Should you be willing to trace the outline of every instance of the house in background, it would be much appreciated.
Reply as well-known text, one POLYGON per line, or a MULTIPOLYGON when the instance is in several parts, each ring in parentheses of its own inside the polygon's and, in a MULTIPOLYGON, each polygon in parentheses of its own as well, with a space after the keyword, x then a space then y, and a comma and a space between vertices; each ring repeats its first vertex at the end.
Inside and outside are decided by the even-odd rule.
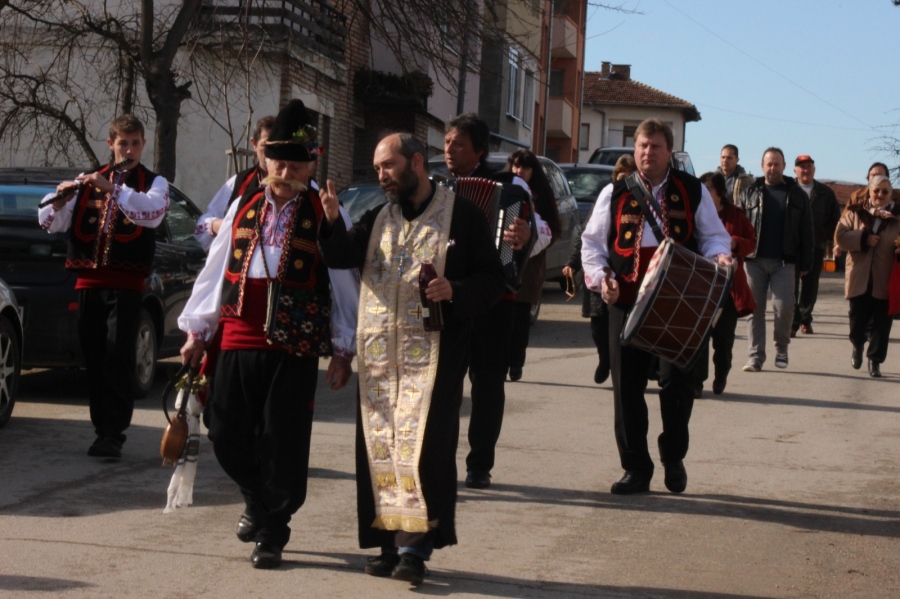
POLYGON ((645 119, 652 117, 660 119, 670 125, 674 134, 674 150, 684 150, 686 123, 700 120, 700 113, 692 103, 631 79, 631 66, 603 62, 601 72, 586 72, 584 80, 584 94, 578 162, 586 162, 594 150, 600 147, 633 145, 635 128, 645 119))

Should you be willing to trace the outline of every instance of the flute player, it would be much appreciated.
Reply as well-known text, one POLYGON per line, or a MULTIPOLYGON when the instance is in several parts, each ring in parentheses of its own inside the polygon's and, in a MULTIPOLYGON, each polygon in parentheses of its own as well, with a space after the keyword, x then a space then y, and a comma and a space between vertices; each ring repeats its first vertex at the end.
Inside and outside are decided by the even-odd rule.
MULTIPOLYGON (((57 198, 39 210, 39 224, 49 233, 70 232, 66 268, 77 271, 78 331, 88 377, 90 416, 97 437, 87 451, 89 456, 115 460, 120 458, 126 430, 131 422, 134 404, 135 339, 138 331, 144 281, 150 270, 155 250, 155 228, 161 224, 169 207, 168 181, 139 163, 146 142, 143 123, 132 115, 122 115, 111 121, 107 143, 113 156, 110 164, 78 176, 76 180, 60 183, 56 191, 57 198), (108 330, 108 319, 114 312, 116 317, 112 334, 108 330), (126 159, 125 166, 117 168, 126 159)), ((55 194, 48 194, 44 201, 52 199, 55 194)))

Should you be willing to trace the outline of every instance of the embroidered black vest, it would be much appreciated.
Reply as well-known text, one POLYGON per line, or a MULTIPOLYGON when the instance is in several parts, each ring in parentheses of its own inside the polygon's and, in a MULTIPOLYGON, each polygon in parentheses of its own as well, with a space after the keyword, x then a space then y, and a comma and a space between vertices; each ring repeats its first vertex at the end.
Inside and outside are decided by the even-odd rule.
POLYGON ((237 199, 242 197, 248 191, 260 187, 260 183, 263 177, 263 173, 259 169, 259 164, 240 172, 236 176, 234 186, 232 193, 228 201, 228 207, 237 199))
MULTIPOLYGON (((270 326, 267 333, 269 341, 301 356, 328 356, 332 354, 330 282, 327 269, 318 250, 318 232, 324 213, 318 194, 312 189, 300 194, 293 218, 286 234, 277 271, 278 293, 274 326, 270 326)), ((242 195, 232 229, 231 250, 223 281, 221 316, 241 318, 244 290, 252 255, 257 247, 262 226, 263 210, 271 210, 272 206, 267 204, 263 188, 242 195)))
MULTIPOLYGON (((609 235, 609 263, 616 275, 627 281, 636 281, 635 264, 635 250, 643 232, 644 218, 641 206, 628 189, 624 178, 614 183, 610 206, 611 214, 611 225, 609 235)), ((661 205, 663 224, 661 228, 666 235, 679 244, 693 251, 697 251, 697 243, 694 234, 694 217, 701 198, 701 182, 696 178, 682 171, 670 169, 665 194, 661 205)))
MULTIPOLYGON (((74 205, 69 240, 66 268, 75 270, 105 268, 149 274, 154 259, 156 231, 136 225, 118 209, 110 210, 112 202, 108 201, 105 193, 94 187, 84 186, 74 205), (101 227, 106 219, 110 219, 109 235, 100 235, 101 227)), ((122 184, 136 191, 147 192, 157 175, 140 164, 129 172, 122 184)), ((110 172, 110 164, 96 171, 108 178, 110 172)))

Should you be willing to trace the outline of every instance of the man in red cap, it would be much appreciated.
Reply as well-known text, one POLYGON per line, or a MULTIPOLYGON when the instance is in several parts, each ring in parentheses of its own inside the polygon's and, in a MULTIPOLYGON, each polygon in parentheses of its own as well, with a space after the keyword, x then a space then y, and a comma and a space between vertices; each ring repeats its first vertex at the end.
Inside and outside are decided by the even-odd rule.
POLYGON ((814 231, 813 239, 814 243, 812 264, 809 272, 802 276, 797 271, 795 282, 795 305, 791 337, 795 336, 798 329, 804 334, 813 334, 812 315, 818 292, 819 280, 827 247, 832 243, 836 226, 840 218, 841 210, 834 193, 830 188, 814 179, 816 169, 814 161, 809 155, 800 155, 795 160, 795 173, 798 185, 809 197, 813 219, 814 231))
POLYGON ((256 542, 250 559, 254 568, 275 568, 281 564, 283 549, 290 537, 289 520, 305 501, 313 412, 320 356, 332 356, 326 377, 333 390, 343 387, 349 378, 356 346, 355 334, 359 287, 352 271, 330 271, 318 251, 317 234, 325 214, 318 194, 307 186, 317 146, 316 131, 302 102, 294 100, 279 112, 265 147, 266 175, 260 188, 249 190, 230 206, 209 251, 208 260, 178 321, 189 338, 181 350, 183 362, 198 366, 210 341, 218 351, 209 410, 209 436, 222 469, 238 484, 246 505, 235 532, 241 542, 256 542))

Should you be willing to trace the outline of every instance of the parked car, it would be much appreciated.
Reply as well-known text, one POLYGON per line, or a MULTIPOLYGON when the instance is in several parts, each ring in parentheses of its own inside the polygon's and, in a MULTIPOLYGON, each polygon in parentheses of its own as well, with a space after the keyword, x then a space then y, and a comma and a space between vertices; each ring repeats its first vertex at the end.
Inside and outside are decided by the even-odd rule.
POLYGON ((357 223, 366 212, 387 202, 386 198, 380 184, 376 181, 367 180, 353 183, 339 192, 338 196, 341 203, 347 211, 353 223, 357 223))
POLYGON ((602 164, 587 164, 565 163, 559 165, 566 177, 578 204, 580 220, 583 226, 585 225, 601 190, 612 181, 613 166, 602 164))
MULTIPOLYGON (((49 234, 38 226, 38 204, 43 197, 54 190, 59 182, 73 179, 79 172, 71 169, 29 168, 0 168, 0 274, 15 292, 22 312, 24 333, 28 340, 22 355, 22 368, 77 367, 83 364, 77 329, 77 295, 74 288, 77 273, 64 268, 69 233, 49 234)), ((170 185, 170 209, 162 224, 156 230, 156 250, 152 270, 146 279, 139 332, 135 340, 136 357, 135 389, 138 396, 145 397, 153 384, 157 358, 177 356, 185 335, 177 328, 177 320, 205 261, 205 253, 193 237, 194 228, 201 211, 177 188, 170 185)))
POLYGON ((623 155, 633 155, 634 151, 633 146, 617 146, 611 147, 598 148, 594 151, 588 161, 588 163, 595 164, 600 164, 614 166, 619 158, 623 155))
POLYGON ((13 411, 22 363, 22 352, 24 340, 21 317, 14 293, 4 281, 0 278, 0 429, 8 422, 13 411))
MULTIPOLYGON (((593 152, 588 162, 592 164, 602 164, 614 166, 619 157, 625 154, 633 154, 635 148, 626 146, 611 147, 599 148, 593 152)), ((670 167, 695 175, 695 171, 689 155, 686 151, 674 151, 670 163, 670 167)))

